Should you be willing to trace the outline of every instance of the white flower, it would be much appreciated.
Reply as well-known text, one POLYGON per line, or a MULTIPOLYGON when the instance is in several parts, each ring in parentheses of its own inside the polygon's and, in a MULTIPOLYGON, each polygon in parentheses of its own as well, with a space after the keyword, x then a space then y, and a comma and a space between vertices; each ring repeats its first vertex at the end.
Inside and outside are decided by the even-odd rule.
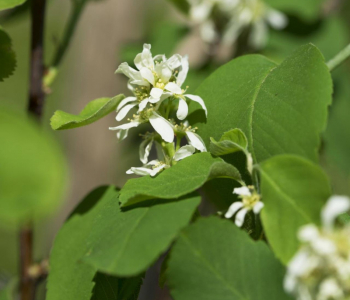
MULTIPOLYGON (((133 167, 129 169, 126 173, 127 174, 134 174, 142 176, 150 175, 152 178, 164 169, 170 168, 170 164, 157 160, 153 160, 141 167, 133 167)), ((180 148, 180 149, 176 151, 172 159, 175 161, 179 161, 191 155, 195 152, 195 148, 191 145, 187 145, 180 148)))
POLYGON ((143 117, 142 115, 135 115, 133 120, 128 123, 120 125, 116 127, 111 127, 108 129, 117 131, 117 137, 120 141, 126 138, 128 134, 128 130, 138 126, 142 123, 146 122, 148 117, 148 121, 149 121, 156 132, 161 136, 163 140, 170 143, 174 141, 174 135, 173 126, 171 123, 161 116, 155 111, 151 109, 149 112, 145 112, 149 115, 147 117, 143 117))
POLYGON ((195 148, 201 152, 207 152, 207 150, 204 142, 201 137, 197 134, 191 131, 186 131, 186 137, 190 145, 191 145, 195 148))
POLYGON ((348 299, 350 292, 350 226, 348 225, 342 228, 334 225, 336 217, 350 209, 350 199, 343 196, 332 196, 321 211, 322 228, 317 228, 314 224, 305 225, 299 229, 298 237, 302 244, 301 248, 289 262, 284 282, 284 287, 286 291, 294 295, 301 300, 307 299, 314 300, 343 300, 348 299))
POLYGON ((339 215, 344 213, 350 210, 350 200, 348 197, 344 196, 337 196, 335 195, 330 198, 323 209, 322 210, 321 215, 322 223, 325 229, 330 231, 333 227, 333 225, 335 220, 339 215))
POLYGON ((256 193, 256 192, 253 186, 248 187, 244 186, 242 187, 234 189, 233 193, 237 194, 243 200, 238 202, 234 202, 229 208, 225 215, 225 218, 231 218, 236 212, 237 214, 235 218, 235 223, 239 228, 243 225, 245 217, 248 211, 252 211, 256 214, 259 214, 264 205, 260 200, 260 195, 256 193))
POLYGON ((172 95, 178 98, 179 98, 179 104, 177 112, 177 117, 179 120, 183 120, 187 117, 188 113, 188 106, 186 101, 186 97, 187 98, 200 104, 204 111, 207 116, 207 109, 202 98, 198 96, 189 94, 184 94, 185 90, 181 89, 181 88, 178 84, 173 82, 169 82, 165 87, 165 90, 172 93, 172 95))
POLYGON ((268 6, 261 0, 187 0, 190 4, 190 17, 195 23, 200 25, 200 32, 202 38, 205 42, 212 43, 217 40, 219 36, 223 36, 223 42, 227 44, 232 44, 245 29, 250 27, 251 29, 249 40, 252 45, 258 48, 262 47, 266 42, 268 31, 268 24, 275 29, 280 30, 286 26, 288 21, 286 16, 282 13, 273 9, 268 6), (222 20, 227 20, 223 32, 217 32, 216 24, 218 20, 222 23, 222 20))

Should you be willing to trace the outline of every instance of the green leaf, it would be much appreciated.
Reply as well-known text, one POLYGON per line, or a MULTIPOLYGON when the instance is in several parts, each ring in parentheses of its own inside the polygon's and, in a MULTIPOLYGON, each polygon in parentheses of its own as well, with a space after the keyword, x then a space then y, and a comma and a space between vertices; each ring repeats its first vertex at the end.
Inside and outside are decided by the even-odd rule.
POLYGON ((27 1, 25 0, 1 0, 0 5, 0 10, 2 10, 9 9, 22 4, 27 1))
MULTIPOLYGON (((198 132, 208 146, 210 136, 217 140, 222 133, 233 128, 240 128, 248 138, 249 150, 252 154, 255 161, 260 162, 275 155, 288 153, 300 155, 315 161, 319 158, 317 153, 320 142, 319 133, 325 128, 328 106, 331 102, 332 83, 329 71, 322 55, 317 48, 310 44, 301 47, 296 51, 279 66, 259 55, 250 55, 237 58, 220 68, 202 83, 197 92, 204 100, 209 112, 206 124, 197 124, 198 132)), ((196 111, 191 114, 196 115, 196 111)), ((197 116, 197 121, 201 118, 197 116)))
POLYGON ((128 278, 121 278, 101 273, 97 273, 94 279, 95 284, 91 300, 137 300, 140 288, 142 284, 142 280, 141 276, 139 276, 128 278))
POLYGON ((167 0, 169 1, 175 5, 179 10, 186 14, 188 13, 190 6, 188 1, 186 0, 167 0))
POLYGON ((88 263, 98 270, 111 274, 121 276, 133 276, 139 274, 144 271, 167 249, 178 234, 180 230, 188 224, 196 208, 200 202, 200 197, 189 197, 180 201, 157 205, 149 207, 142 207, 122 212, 120 210, 116 200, 111 201, 100 211, 99 216, 87 239, 91 244, 88 254, 84 257, 83 261, 88 263))
POLYGON ((148 176, 132 179, 127 182, 121 191, 120 200, 122 206, 126 206, 150 199, 156 198, 165 199, 175 199, 194 191, 203 185, 208 179, 212 179, 214 177, 230 177, 235 180, 241 181, 241 178, 237 169, 230 167, 224 167, 224 163, 222 159, 218 158, 214 158, 208 153, 200 153, 191 156, 179 162, 170 168, 163 171, 154 178, 148 176), (214 165, 219 162, 221 165, 214 165), (220 172, 222 169, 222 175, 220 172))
MULTIPOLYGON (((4 79, 8 77, 13 74, 14 71, 16 66, 16 56, 12 48, 12 42, 10 38, 6 32, 2 30, 1 25, 0 28, 0 67, 1 65, 0 72, 0 83, 4 79)), ((3 4, 0 4, 0 8, 1 6, 3 4)))
POLYGON ((94 190, 83 200, 84 205, 80 205, 74 213, 63 226, 56 237, 50 257, 50 270, 48 280, 47 295, 46 300, 90 300, 94 284, 93 279, 97 270, 92 266, 84 263, 80 260, 87 252, 90 246, 88 237, 92 229, 99 224, 95 222, 105 205, 111 200, 115 201, 115 205, 118 206, 117 198, 119 194, 112 185, 111 187, 101 187, 94 190))
POLYGON ((303 0, 299 1, 281 0, 265 0, 266 4, 267 4, 276 9, 291 14, 296 15, 306 20, 313 20, 317 19, 320 15, 322 11, 322 6, 325 0, 303 0))
POLYGON ((295 253, 299 245, 297 234, 300 226, 310 223, 320 224, 320 215, 321 209, 331 194, 330 186, 326 176, 320 167, 303 158, 292 155, 280 155, 263 162, 260 166, 261 184, 262 199, 265 205, 261 214, 264 229, 270 244, 276 255, 283 263, 287 263, 295 253))
POLYGON ((53 130, 59 130, 70 129, 85 126, 95 122, 115 110, 121 100, 125 99, 124 95, 119 95, 112 98, 101 98, 91 101, 78 115, 74 115, 61 111, 56 111, 51 120, 51 126, 53 130))
POLYGON ((17 298, 15 296, 18 284, 18 280, 16 279, 11 279, 4 288, 0 290, 0 300, 13 300, 17 298))
POLYGON ((201 219, 185 229, 178 239, 171 252, 167 271, 168 285, 175 300, 191 300, 195 299, 208 300, 280 300, 291 299, 284 293, 282 285, 284 270, 282 266, 272 253, 264 242, 254 242, 246 233, 235 226, 232 222, 213 217, 201 219))
POLYGON ((239 151, 247 152, 248 141, 244 133, 239 129, 232 129, 224 134, 217 143, 214 138, 210 138, 211 143, 210 144, 210 151, 213 155, 218 156, 220 156, 230 154, 239 151))
POLYGON ((26 115, 20 114, 0 108, 0 138, 1 142, 0 153, 0 222, 1 226, 6 226, 15 227, 29 220, 36 220, 56 211, 61 203, 62 197, 65 190, 67 175, 66 161, 59 146, 49 132, 44 132, 35 122, 30 119, 26 115))

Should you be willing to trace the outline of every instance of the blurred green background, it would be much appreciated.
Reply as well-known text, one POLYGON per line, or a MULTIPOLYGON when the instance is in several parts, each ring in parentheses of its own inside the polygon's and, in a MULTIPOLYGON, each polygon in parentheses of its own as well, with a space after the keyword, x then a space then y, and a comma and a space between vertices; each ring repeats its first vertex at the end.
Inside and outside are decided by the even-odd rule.
MULTIPOLYGON (((52 87, 52 94, 47 97, 43 122, 43 126, 50 130, 49 119, 57 109, 76 114, 91 100, 102 97, 111 97, 121 93, 128 95, 125 77, 113 74, 122 60, 133 60, 134 54, 141 51, 143 42, 152 42, 155 55, 159 52, 189 54, 191 66, 198 71, 190 73, 189 80, 191 90, 214 69, 227 59, 225 53, 213 64, 203 67, 204 45, 195 31, 189 32, 185 26, 189 21, 166 0, 107 0, 89 2, 81 18, 56 80, 52 87)), ((65 219, 80 200, 91 190, 99 185, 112 184, 122 186, 128 178, 124 172, 132 165, 139 165, 137 134, 122 143, 118 143, 113 132, 109 131, 107 127, 116 125, 115 115, 111 114, 98 122, 88 126, 72 130, 51 132, 60 143, 68 161, 70 184, 59 211, 37 224, 35 230, 35 258, 39 260, 48 256, 55 235, 65 219)), ((350 42, 349 28, 350 22, 350 1, 326 1, 323 12, 318 19, 305 21, 295 16, 289 16, 290 25, 283 32, 271 31, 268 44, 261 52, 273 60, 280 61, 293 51, 298 45, 313 42, 320 48, 327 60, 331 58, 350 42), (333 5, 340 5, 334 12, 328 13, 333 5)), ((330 124, 324 136, 322 164, 331 177, 335 193, 350 194, 350 131, 350 119, 348 115, 350 111, 350 77, 349 66, 345 65, 334 72, 335 88, 335 101, 330 110, 330 124)), ((0 14, 0 24, 11 37, 17 57, 17 67, 13 76, 0 83, 0 97, 2 106, 21 111, 26 111, 28 97, 30 20, 28 11, 9 18, 7 11, 0 14)), ((48 4, 46 18, 45 45, 45 61, 49 62, 52 58, 53 52, 63 32, 70 8, 70 0, 50 0, 48 4)), ((0 279, 15 276, 18 269, 18 235, 15 230, 3 229, 0 225, 0 279)), ((144 299, 166 299, 160 290, 157 294, 144 290, 148 297, 144 299)), ((37 299, 44 299, 43 288, 37 299)), ((151 278, 158 270, 151 270, 151 278)))

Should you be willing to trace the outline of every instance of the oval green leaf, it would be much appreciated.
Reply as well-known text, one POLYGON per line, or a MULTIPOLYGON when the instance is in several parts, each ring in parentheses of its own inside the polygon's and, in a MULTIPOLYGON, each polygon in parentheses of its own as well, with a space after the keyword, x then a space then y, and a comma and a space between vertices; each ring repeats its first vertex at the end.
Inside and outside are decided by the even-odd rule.
POLYGON ((248 138, 249 150, 252 154, 255 161, 260 162, 275 155, 289 153, 303 156, 311 160, 316 161, 318 157, 317 153, 320 141, 319 135, 325 127, 327 119, 327 109, 331 101, 332 83, 329 71, 319 50, 314 46, 310 44, 301 47, 297 50, 279 66, 260 55, 250 55, 241 57, 232 61, 220 68, 201 84, 196 93, 204 99, 209 112, 206 124, 197 124, 201 136, 208 146, 210 137, 218 140, 222 133, 233 128, 240 128, 248 138))
POLYGON ((127 182, 121 191, 120 200, 122 206, 126 206, 150 199, 156 198, 165 199, 175 199, 194 191, 203 185, 207 180, 219 177, 228 178, 241 182, 241 177, 239 172, 234 166, 228 165, 220 158, 213 158, 210 153, 200 153, 191 156, 179 162, 170 168, 163 171, 154 178, 148 176, 132 179, 127 182))
POLYGON ((181 229, 189 223, 196 208, 200 202, 200 196, 189 196, 179 201, 156 205, 148 207, 142 207, 122 212, 116 200, 110 201, 105 206, 100 212, 99 216, 87 239, 91 246, 83 260, 102 272, 119 276, 133 276, 139 274, 147 269, 170 245, 177 236, 181 229))
POLYGON ((55 112, 51 119, 51 125, 52 129, 57 130, 71 129, 88 125, 97 121, 105 116, 115 110, 118 105, 125 97, 124 95, 119 95, 112 98, 100 98, 92 101, 77 115, 70 114, 59 110, 55 112))
POLYGON ((200 219, 184 230, 179 237, 170 254, 167 273, 168 285, 175 300, 191 300, 195 299, 208 300, 281 300, 291 299, 284 293, 282 284, 284 273, 283 267, 264 242, 254 242, 246 233, 235 226, 232 222, 214 217, 206 219, 200 219))
POLYGON ((301 157, 290 155, 281 155, 270 159, 262 163, 259 168, 261 177, 261 189, 263 200, 265 205, 261 215, 264 229, 270 244, 276 255, 283 263, 287 263, 295 253, 299 246, 299 242, 297 238, 297 232, 301 226, 310 223, 320 224, 321 209, 331 194, 330 185, 328 179, 320 167, 301 157))

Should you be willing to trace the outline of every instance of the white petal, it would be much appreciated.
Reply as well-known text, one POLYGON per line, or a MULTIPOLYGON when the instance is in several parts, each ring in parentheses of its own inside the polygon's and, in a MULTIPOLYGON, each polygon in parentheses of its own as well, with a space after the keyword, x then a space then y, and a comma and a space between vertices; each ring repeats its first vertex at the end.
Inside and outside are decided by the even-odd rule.
POLYGON ((205 111, 206 117, 207 115, 207 109, 204 102, 202 98, 198 96, 189 94, 188 94, 184 95, 184 96, 200 104, 203 109, 205 111))
POLYGON ((159 160, 156 159, 156 160, 149 161, 145 166, 153 166, 159 163, 159 160))
POLYGON ((232 203, 225 215, 225 218, 231 218, 237 211, 243 207, 243 203, 240 201, 232 203))
POLYGON ((149 140, 144 140, 140 145, 139 149, 139 153, 140 159, 143 164, 146 164, 148 162, 148 158, 153 144, 153 139, 149 140))
POLYGON ((241 196, 251 196, 251 193, 248 187, 244 186, 243 187, 235 188, 234 187, 233 193, 236 194, 240 195, 241 196))
POLYGON ((135 97, 126 97, 128 98, 124 98, 119 104, 116 111, 118 112, 120 109, 128 103, 131 102, 135 101, 138 99, 135 97))
POLYGON ((185 82, 189 68, 189 66, 188 57, 186 56, 182 58, 181 63, 181 69, 178 74, 176 83, 180 88, 184 82, 185 82))
POLYGON ((181 95, 183 93, 181 87, 179 87, 176 83, 172 82, 169 82, 165 87, 165 89, 173 93, 174 94, 181 95))
POLYGON ((133 167, 129 169, 126 173, 127 174, 134 174, 142 176, 150 175, 153 170, 148 168, 142 167, 133 167))
POLYGON ((141 123, 133 121, 131 122, 120 125, 116 127, 109 127, 110 130, 124 130, 136 127, 141 123))
POLYGON ((138 112, 142 111, 146 108, 147 104, 151 101, 149 100, 151 99, 147 98, 143 100, 139 103, 139 107, 138 112))
POLYGON ((187 117, 188 113, 188 106, 185 100, 181 98, 180 97, 177 113, 177 117, 179 120, 183 120, 187 117))
POLYGON ((310 242, 318 238, 319 236, 319 231, 316 225, 310 224, 308 225, 303 226, 299 229, 298 236, 299 240, 303 242, 310 242))
POLYGON ((235 218, 235 224, 239 227, 241 227, 243 225, 246 214, 248 211, 246 208, 242 208, 237 214, 235 218))
POLYGON ((173 72, 171 70, 166 63, 160 63, 155 66, 155 70, 159 77, 165 85, 168 82, 171 77, 173 72))
POLYGON ((140 70, 144 67, 152 69, 154 68, 154 63, 152 57, 151 50, 150 52, 151 47, 152 46, 148 44, 144 44, 143 52, 137 55, 134 61, 135 64, 138 69, 140 70))
POLYGON ((142 77, 147 80, 147 81, 153 85, 155 84, 155 80, 153 72, 150 69, 146 68, 142 68, 140 71, 142 77))
POLYGON ((202 152, 206 152, 207 150, 205 146, 204 142, 198 134, 188 131, 186 131, 186 134, 189 140, 190 144, 196 148, 198 150, 202 152))
POLYGON ((181 147, 175 154, 173 158, 176 162, 177 161, 181 160, 187 157, 192 155, 195 151, 195 148, 191 145, 188 145, 181 147))
POLYGON ((215 28, 215 23, 210 20, 207 21, 201 24, 200 29, 201 38, 202 38, 204 42, 208 43, 212 43, 213 42, 218 38, 218 34, 215 28))
POLYGON ((253 210, 253 211, 255 214, 259 214, 261 210, 264 206, 264 203, 260 201, 259 201, 254 205, 253 210))
POLYGON ((145 80, 143 79, 139 71, 136 70, 132 68, 126 63, 122 63, 118 68, 116 71, 116 73, 122 73, 132 80, 130 82, 134 84, 145 86, 147 86, 150 84, 145 80))
POLYGON ((229 45, 230 45, 236 41, 238 37, 241 33, 244 27, 244 24, 237 22, 237 19, 231 19, 231 20, 226 28, 222 39, 223 39, 224 44, 229 45))
POLYGON ((254 48, 259 49, 263 48, 266 44, 268 36, 268 27, 266 24, 263 20, 262 20, 253 24, 250 36, 249 37, 249 42, 254 48))
POLYGON ((129 104, 124 106, 119 112, 116 117, 116 120, 119 121, 120 121, 125 118, 125 117, 131 109, 137 105, 137 101, 136 103, 129 104))
POLYGON ((119 130, 116 135, 118 140, 122 141, 123 140, 128 136, 128 133, 129 129, 125 129, 127 130, 119 130))
POLYGON ((150 174, 152 177, 153 177, 165 168, 167 167, 165 166, 167 165, 163 164, 162 165, 153 169, 152 170, 150 174))
POLYGON ((177 54, 174 55, 167 60, 167 64, 169 67, 169 68, 173 70, 177 68, 181 65, 181 61, 182 59, 181 55, 177 54))
POLYGON ((350 200, 348 197, 344 196, 332 196, 328 201, 324 207, 321 212, 322 223, 326 229, 331 229, 336 218, 341 214, 347 212, 350 208, 350 200))
POLYGON ((198 22, 202 22, 209 17, 211 11, 213 6, 213 4, 208 2, 203 2, 202 4, 196 5, 191 6, 190 13, 190 15, 193 21, 198 22))
POLYGON ((270 8, 267 13, 267 15, 266 17, 270 25, 275 29, 280 30, 286 27, 288 23, 288 19, 286 15, 276 10, 270 8))
POLYGON ((151 92, 150 93, 151 98, 150 101, 151 103, 155 103, 159 101, 163 93, 163 90, 159 88, 152 88, 151 92))
POLYGON ((169 143, 174 141, 174 136, 173 125, 168 121, 155 112, 153 112, 153 114, 149 119, 150 122, 153 127, 162 138, 165 141, 169 143))

